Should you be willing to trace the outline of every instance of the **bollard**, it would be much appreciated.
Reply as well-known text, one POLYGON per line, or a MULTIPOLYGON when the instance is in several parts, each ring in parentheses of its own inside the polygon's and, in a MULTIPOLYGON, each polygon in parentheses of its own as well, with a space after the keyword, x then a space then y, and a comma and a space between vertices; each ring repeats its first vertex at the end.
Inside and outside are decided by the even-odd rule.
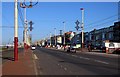
POLYGON ((107 46, 106 49, 106 53, 109 53, 109 50, 107 46))

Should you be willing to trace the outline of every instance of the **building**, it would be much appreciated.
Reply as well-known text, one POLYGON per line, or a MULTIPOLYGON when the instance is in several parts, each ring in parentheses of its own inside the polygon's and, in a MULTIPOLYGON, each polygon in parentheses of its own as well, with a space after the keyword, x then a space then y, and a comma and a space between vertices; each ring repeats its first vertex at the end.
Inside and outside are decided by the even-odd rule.
POLYGON ((105 41, 114 42, 120 42, 120 22, 116 22, 115 24, 114 22, 114 25, 109 27, 103 28, 97 30, 95 29, 89 32, 88 35, 88 43, 89 43, 95 46, 102 46, 102 45, 105 41))
MULTIPOLYGON (((71 45, 79 45, 80 48, 81 46, 82 40, 81 36, 82 38, 82 32, 78 33, 80 34, 75 34, 73 38, 71 40, 71 45)), ((85 32, 84 35, 84 44, 87 44, 89 42, 88 39, 88 32, 85 32)))
MULTIPOLYGON (((102 46, 106 41, 113 42, 120 42, 120 22, 115 22, 114 25, 113 25, 109 27, 99 29, 95 29, 89 32, 85 32, 84 35, 84 43, 85 47, 88 47, 89 44, 92 44, 94 46, 102 46)), ((71 44, 80 44, 81 46, 81 40, 82 42, 81 37, 82 36, 81 33, 78 33, 80 34, 76 34, 73 38, 72 37, 71 44)))
MULTIPOLYGON (((102 46, 104 42, 105 43, 106 41, 113 42, 120 42, 120 22, 115 22, 114 25, 113 25, 109 27, 99 29, 95 29, 89 32, 84 32, 84 43, 85 47, 88 47, 89 44, 92 44, 94 46, 102 46)), ((76 34, 75 32, 69 31, 70 32, 66 32, 65 35, 65 44, 68 45, 73 44, 71 45, 78 44, 79 44, 81 48, 81 44, 82 40, 81 39, 82 33, 76 34)), ((44 45, 50 45, 50 41, 51 43, 51 45, 55 45, 55 39, 56 41, 56 45, 63 45, 64 43, 64 35, 60 35, 62 34, 55 36, 53 36, 47 40, 47 44, 45 40, 44 42, 44 45)))
POLYGON ((66 45, 70 45, 71 43, 72 38, 75 36, 75 32, 69 31, 70 32, 66 32, 65 35, 65 43, 66 45))
POLYGON ((114 35, 114 41, 116 42, 120 42, 120 21, 115 23, 114 24, 114 29, 113 27, 114 32, 113 37, 114 35))
MULTIPOLYGON (((63 35, 59 34, 61 35, 52 36, 52 37, 48 39, 49 41, 48 41, 50 44, 50 39, 51 39, 51 45, 55 45, 55 39, 56 41, 56 45, 63 45, 64 43, 64 35, 63 35)), ((68 32, 66 32, 65 35, 65 44, 68 45, 70 44, 72 37, 76 34, 74 32, 70 31, 68 32)))

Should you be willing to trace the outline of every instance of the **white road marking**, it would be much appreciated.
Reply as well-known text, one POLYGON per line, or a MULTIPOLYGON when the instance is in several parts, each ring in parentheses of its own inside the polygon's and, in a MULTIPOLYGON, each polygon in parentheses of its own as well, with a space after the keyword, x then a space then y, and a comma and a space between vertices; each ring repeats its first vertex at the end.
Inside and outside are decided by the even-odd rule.
MULTIPOLYGON (((92 59, 85 57, 81 57, 81 56, 78 58, 88 60, 93 60, 93 61, 105 64, 110 64, 108 62, 97 60, 92 59)), ((79 56, 73 55, 70 56, 77 57, 79 56)), ((68 54, 67 54, 65 55, 70 55, 68 54)))
POLYGON ((82 59, 90 60, 90 58, 84 57, 78 57, 82 59))
MULTIPOLYGON (((42 74, 42 71, 40 69, 39 73, 40 74, 42 74)), ((40 66, 38 66, 39 70, 40 68, 40 66)))
POLYGON ((38 75, 38 73, 35 61, 33 59, 34 68, 35 74, 38 75))
POLYGON ((64 68, 65 72, 67 69, 68 68, 64 68))
POLYGON ((105 64, 110 64, 108 62, 97 60, 92 59, 84 57, 79 57, 79 58, 87 60, 93 60, 93 61, 105 64))
POLYGON ((34 53, 34 59, 36 59, 37 61, 38 58, 34 53))
POLYGON ((82 59, 90 60, 90 58, 85 58, 85 57, 82 59))
POLYGON ((73 55, 70 56, 77 57, 79 56, 73 55))
POLYGON ((104 64, 108 64, 110 63, 98 60, 93 60, 96 62, 102 63, 104 64))
POLYGON ((68 55, 70 54, 65 54, 68 55))
POLYGON ((84 57, 78 57, 82 59, 84 57))
MULTIPOLYGON (((38 73, 36 63, 34 59, 33 58, 33 63, 35 74, 38 75, 38 73)), ((32 57, 35 58, 35 55, 34 57, 35 54, 33 54, 32 57)))

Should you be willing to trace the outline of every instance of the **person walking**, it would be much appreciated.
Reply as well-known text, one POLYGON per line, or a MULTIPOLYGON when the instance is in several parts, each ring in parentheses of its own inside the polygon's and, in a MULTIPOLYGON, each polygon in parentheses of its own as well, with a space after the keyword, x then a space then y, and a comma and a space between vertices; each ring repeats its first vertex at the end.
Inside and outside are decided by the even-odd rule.
POLYGON ((88 50, 90 53, 91 49, 91 44, 89 44, 88 46, 88 50))

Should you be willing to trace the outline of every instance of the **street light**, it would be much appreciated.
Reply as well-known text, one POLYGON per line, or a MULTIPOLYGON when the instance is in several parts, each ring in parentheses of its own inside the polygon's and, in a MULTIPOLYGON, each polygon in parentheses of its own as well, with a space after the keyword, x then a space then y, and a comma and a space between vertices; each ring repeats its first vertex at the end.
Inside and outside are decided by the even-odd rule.
POLYGON ((81 8, 82 14, 82 26, 81 24, 82 32, 82 48, 84 48, 84 10, 85 9, 81 8))
POLYGON ((50 33, 50 48, 51 46, 51 31, 50 33))
POLYGON ((14 10, 15 10, 14 13, 14 61, 17 61, 18 59, 18 9, 17 8, 18 4, 18 0, 15 0, 14 5, 15 5, 14 10))
POLYGON ((65 22, 63 22, 64 26, 64 46, 65 44, 65 22))
POLYGON ((55 47, 56 45, 56 28, 54 28, 55 32, 55 47))

